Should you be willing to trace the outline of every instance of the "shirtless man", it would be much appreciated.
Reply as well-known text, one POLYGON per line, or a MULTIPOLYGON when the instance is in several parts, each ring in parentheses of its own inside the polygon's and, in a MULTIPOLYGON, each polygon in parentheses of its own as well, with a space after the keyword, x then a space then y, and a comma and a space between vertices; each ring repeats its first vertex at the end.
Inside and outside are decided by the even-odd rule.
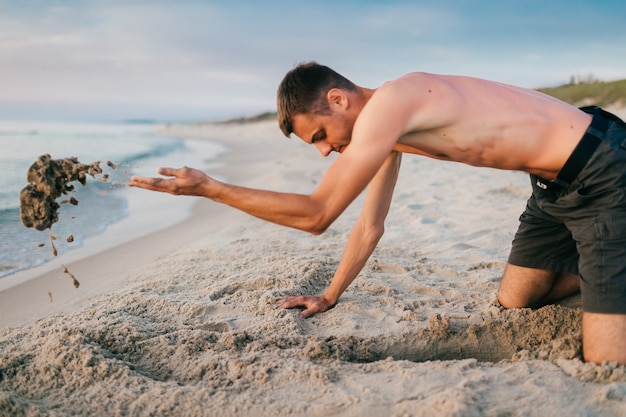
POLYGON ((499 302, 506 308, 537 307, 553 302, 581 290, 583 303, 583 358, 590 362, 615 361, 626 365, 626 128, 620 120, 601 110, 586 112, 538 92, 499 83, 468 77, 411 73, 372 89, 357 86, 329 68, 315 63, 306 63, 295 68, 286 75, 278 89, 278 117, 281 130, 288 137, 292 132, 305 142, 314 145, 324 157, 334 151, 341 154, 323 177, 319 185, 311 195, 281 193, 241 187, 220 182, 193 168, 161 168, 158 173, 169 178, 133 177, 129 185, 173 194, 203 196, 239 209, 265 220, 317 234, 323 233, 367 186, 367 192, 361 214, 352 230, 343 256, 331 282, 322 295, 287 297, 277 302, 284 308, 303 307, 302 318, 334 307, 343 292, 357 276, 382 236, 403 153, 465 163, 475 166, 524 171, 531 174, 533 193, 524 212, 498 292, 499 302))

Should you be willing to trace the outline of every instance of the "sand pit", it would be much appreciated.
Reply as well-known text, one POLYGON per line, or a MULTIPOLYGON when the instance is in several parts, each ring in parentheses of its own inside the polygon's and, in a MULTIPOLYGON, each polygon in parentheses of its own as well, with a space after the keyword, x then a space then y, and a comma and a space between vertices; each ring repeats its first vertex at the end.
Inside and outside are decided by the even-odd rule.
POLYGON ((418 281, 441 280, 440 272, 413 269, 400 276, 395 272, 367 266, 366 277, 373 285, 356 288, 334 310, 303 321, 296 312, 276 309, 273 302, 282 295, 322 289, 336 263, 326 255, 307 256, 279 241, 283 233, 270 242, 253 237, 256 230, 222 245, 208 245, 180 252, 132 276, 135 286, 104 296, 77 313, 42 320, 34 326, 5 332, 0 363, 0 385, 7 394, 0 398, 0 411, 16 411, 26 415, 48 410, 82 415, 307 416, 393 416, 586 415, 579 410, 604 411, 598 415, 618 416, 626 398, 626 375, 624 369, 610 364, 598 366, 580 362, 580 309, 562 306, 506 311, 488 301, 492 295, 466 289, 463 302, 452 292, 440 291, 441 302, 420 302, 420 296, 404 291, 418 281), (465 315, 471 298, 485 305, 465 315))

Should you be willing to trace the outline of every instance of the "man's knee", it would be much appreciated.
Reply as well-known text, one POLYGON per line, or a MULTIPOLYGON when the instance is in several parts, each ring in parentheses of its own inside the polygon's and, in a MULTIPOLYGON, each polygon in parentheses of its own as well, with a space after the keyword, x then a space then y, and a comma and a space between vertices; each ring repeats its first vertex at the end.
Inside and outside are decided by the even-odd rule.
POLYGON ((511 292, 501 286, 498 290, 497 297, 498 302, 502 307, 506 309, 521 308, 525 308, 530 307, 527 300, 525 300, 517 294, 511 294, 511 292))
POLYGON ((505 309, 534 307, 539 299, 543 297, 549 290, 550 282, 550 278, 545 275, 549 272, 507 264, 500 283, 497 296, 499 302, 505 309))
POLYGON ((537 308, 549 304, 576 293, 579 289, 579 279, 578 275, 560 273, 552 271, 529 268, 508 264, 503 275, 498 293, 498 300, 504 308, 537 308))
POLYGON ((600 363, 606 361, 613 362, 617 362, 622 365, 626 365, 626 314, 604 314, 583 312, 583 354, 585 361, 596 363, 600 363))

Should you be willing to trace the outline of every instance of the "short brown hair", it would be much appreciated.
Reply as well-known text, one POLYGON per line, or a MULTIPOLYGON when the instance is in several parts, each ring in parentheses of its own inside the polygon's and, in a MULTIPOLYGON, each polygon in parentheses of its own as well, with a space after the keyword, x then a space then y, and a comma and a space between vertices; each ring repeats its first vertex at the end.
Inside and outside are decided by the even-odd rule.
POLYGON ((287 73, 279 85, 277 93, 277 111, 279 127, 288 138, 293 131, 292 120, 294 115, 307 113, 318 114, 329 114, 330 109, 326 99, 326 93, 333 88, 337 88, 349 91, 356 91, 356 85, 330 68, 313 62, 306 62, 299 65, 287 73))

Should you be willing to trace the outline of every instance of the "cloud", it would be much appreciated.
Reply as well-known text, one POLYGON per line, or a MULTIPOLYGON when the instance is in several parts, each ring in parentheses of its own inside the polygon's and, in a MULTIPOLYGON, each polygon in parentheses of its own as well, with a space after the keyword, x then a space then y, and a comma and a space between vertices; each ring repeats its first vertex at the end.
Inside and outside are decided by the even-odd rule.
POLYGON ((362 85, 373 86, 408 71, 418 70, 473 75, 530 87, 566 81, 571 72, 594 72, 599 78, 626 77, 626 51, 620 39, 626 38, 626 28, 618 23, 626 6, 616 1, 611 12, 605 3, 585 2, 448 1, 346 1, 292 2, 213 1, 47 0, 0 1, 0 98, 6 106, 11 103, 72 106, 82 113, 109 104, 113 110, 145 113, 129 115, 144 117, 158 109, 192 117, 209 113, 230 114, 273 109, 275 88, 285 72, 298 62, 311 59, 330 65, 362 85))

